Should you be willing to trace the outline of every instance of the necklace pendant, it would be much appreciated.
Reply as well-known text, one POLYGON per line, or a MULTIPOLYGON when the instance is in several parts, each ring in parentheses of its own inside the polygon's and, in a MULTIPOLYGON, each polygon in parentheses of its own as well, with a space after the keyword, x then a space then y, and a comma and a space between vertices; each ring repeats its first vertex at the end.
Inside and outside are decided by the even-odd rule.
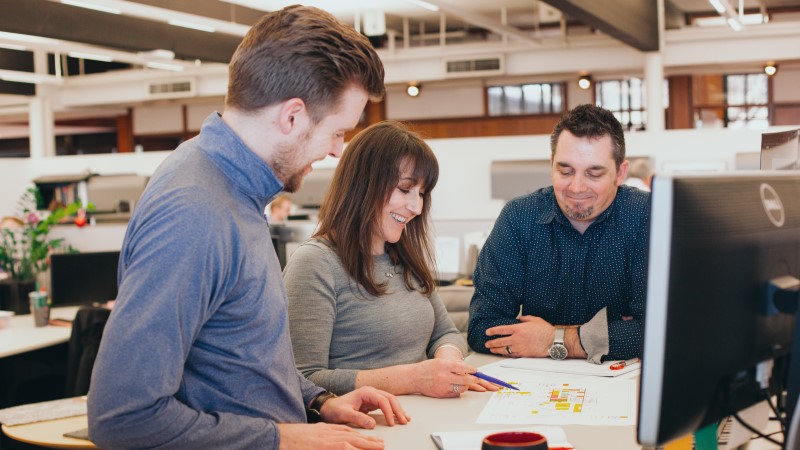
POLYGON ((388 278, 393 278, 394 274, 389 272, 386 272, 385 275, 388 278))

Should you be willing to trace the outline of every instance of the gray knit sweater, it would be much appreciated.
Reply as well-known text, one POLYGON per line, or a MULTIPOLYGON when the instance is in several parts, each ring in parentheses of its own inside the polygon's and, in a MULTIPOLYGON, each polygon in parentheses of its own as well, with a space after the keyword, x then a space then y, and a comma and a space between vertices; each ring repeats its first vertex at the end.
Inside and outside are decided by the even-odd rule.
POLYGON ((347 275, 338 256, 326 241, 312 238, 301 245, 292 255, 284 271, 284 276, 289 302, 290 331, 297 367, 313 383, 339 395, 354 390, 357 371, 419 362, 432 357, 438 347, 446 343, 457 346, 466 356, 468 349, 466 342, 455 327, 437 293, 427 297, 417 291, 408 290, 403 280, 402 267, 394 267, 388 255, 379 255, 374 258, 376 279, 387 282, 387 295, 374 297, 358 287, 347 275))

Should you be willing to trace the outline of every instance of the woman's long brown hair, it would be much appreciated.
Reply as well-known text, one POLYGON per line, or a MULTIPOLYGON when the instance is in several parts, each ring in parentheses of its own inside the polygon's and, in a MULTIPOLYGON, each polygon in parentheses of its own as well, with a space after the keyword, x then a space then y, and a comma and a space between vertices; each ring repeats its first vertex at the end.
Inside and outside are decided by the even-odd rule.
POLYGON ((421 184, 424 191, 422 213, 409 222, 397 243, 386 243, 386 251, 395 265, 402 265, 405 284, 410 289, 416 289, 429 296, 435 288, 433 273, 434 259, 428 232, 428 219, 431 202, 431 192, 438 181, 439 167, 435 156, 423 139, 400 122, 384 121, 368 127, 350 141, 334 173, 332 181, 319 212, 320 225, 314 236, 327 238, 340 258, 348 275, 373 296, 386 294, 386 283, 380 283, 373 277, 374 267, 371 251, 372 237, 379 230, 381 212, 399 182, 402 169, 410 170, 415 182, 421 184))

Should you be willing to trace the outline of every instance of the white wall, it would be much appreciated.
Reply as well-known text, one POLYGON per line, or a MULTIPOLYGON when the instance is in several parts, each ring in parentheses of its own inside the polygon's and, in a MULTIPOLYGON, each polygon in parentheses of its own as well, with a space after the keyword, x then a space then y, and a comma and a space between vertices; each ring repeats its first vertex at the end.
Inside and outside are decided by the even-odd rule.
MULTIPOLYGON (((489 230, 504 204, 501 200, 491 199, 491 162, 496 160, 549 159, 549 135, 532 135, 526 136, 429 140, 429 143, 436 154, 440 165, 440 178, 433 195, 432 215, 435 235, 462 238, 466 233, 489 230)), ((627 154, 632 157, 652 156, 657 171, 718 170, 732 170, 736 168, 737 154, 757 155, 760 149, 761 131, 715 129, 711 130, 672 130, 656 133, 651 131, 626 134, 627 154)), ((19 197, 35 177, 43 175, 80 173, 86 170, 101 174, 132 173, 150 175, 170 152, 148 152, 140 154, 123 154, 68 156, 34 159, 5 159, 0 162, 0 216, 13 214, 19 197)), ((95 230, 91 228, 67 228, 57 231, 81 250, 108 250, 120 246, 125 227, 104 226, 95 230)), ((314 165, 320 168, 336 167, 336 160, 329 158, 314 165)), ((463 271, 465 253, 462 246, 459 259, 463 271)), ((788 129, 783 127, 769 130, 774 131, 788 129)))
POLYGON ((117 174, 132 174, 151 175, 169 152, 148 152, 139 154, 135 153, 48 157, 38 159, 24 158, 5 158, 0 161, 0 217, 17 213, 17 201, 24 191, 33 185, 32 180, 37 177, 44 175, 79 174, 88 171, 104 175, 117 174))
POLYGON ((438 83, 432 83, 422 84, 421 93, 418 97, 411 97, 407 95, 405 89, 406 85, 397 85, 387 86, 386 99, 386 115, 388 119, 403 120, 484 116, 484 83, 480 80, 447 82, 446 84, 438 83))
POLYGON ((182 106, 177 104, 170 104, 166 105, 153 105, 141 106, 134 108, 132 113, 133 129, 134 135, 162 134, 173 133, 179 133, 183 131, 183 117, 182 106))
POLYGON ((775 102, 800 102, 800 64, 794 64, 792 65, 783 65, 779 67, 778 73, 773 77, 773 90, 775 102))
MULTIPOLYGON (((440 180, 435 191, 433 215, 435 220, 493 220, 503 203, 490 198, 490 168, 492 160, 549 159, 549 135, 522 136, 481 138, 435 139, 428 141, 439 159, 441 170, 440 180)), ((632 157, 649 156, 654 158, 657 170, 691 170, 704 168, 730 170, 735 169, 737 153, 757 153, 760 148, 761 131, 713 129, 709 130, 670 130, 658 133, 652 132, 631 133, 626 135, 628 155, 632 157)), ((144 152, 146 153, 64 156, 37 159, 21 158, 3 159, 0 165, 0 215, 13 214, 18 196, 30 185, 33 178, 43 175, 82 173, 87 170, 101 174, 132 173, 150 175, 169 152, 144 152)), ((331 159, 319 162, 318 167, 334 167, 335 160, 331 159)), ((775 131, 789 128, 783 127, 769 130, 775 131)))

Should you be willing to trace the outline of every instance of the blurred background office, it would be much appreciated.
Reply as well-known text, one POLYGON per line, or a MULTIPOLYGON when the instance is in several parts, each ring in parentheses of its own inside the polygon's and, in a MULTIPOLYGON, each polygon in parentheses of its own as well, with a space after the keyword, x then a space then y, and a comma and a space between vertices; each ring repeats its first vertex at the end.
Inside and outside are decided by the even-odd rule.
MULTIPOLYGON (((471 233, 485 234, 508 199, 549 183, 549 134, 561 113, 581 103, 594 103, 614 112, 626 128, 629 158, 648 158, 656 171, 727 171, 757 167, 761 133, 800 127, 800 0, 721 0, 722 12, 706 0, 623 0, 612 10, 587 0, 429 0, 373 0, 366 8, 361 1, 306 1, 328 10, 371 38, 386 66, 387 95, 382 102, 368 105, 355 131, 384 119, 402 120, 426 137, 443 167, 431 217, 436 237, 456 239, 457 245, 441 246, 459 254, 446 260, 447 271, 467 272, 471 233)), ((108 176, 131 173, 146 179, 177 144, 196 135, 208 112, 223 109, 228 60, 247 28, 267 10, 279 9, 292 1, 200 0, 195 2, 115 1, 112 11, 101 1, 69 2, 0 0, 10 13, 0 18, 0 204, 0 216, 14 215, 18 196, 38 177, 91 173, 108 176)), ((124 218, 136 204, 128 199, 117 199, 101 224, 79 230, 62 231, 79 250, 118 250, 125 228, 124 218)), ((292 195, 293 214, 314 221, 315 207, 337 162, 333 158, 316 163, 302 190, 292 195)), ((93 202, 93 185, 106 179, 94 177, 88 189, 76 188, 78 196, 93 202)))
POLYGON ((291 199, 288 195, 282 194, 272 200, 268 208, 269 210, 269 217, 270 223, 282 222, 288 219, 292 211, 293 205, 291 199))
POLYGON ((630 161, 628 174, 624 184, 649 192, 651 189, 653 173, 653 167, 649 160, 645 158, 639 158, 630 161))

